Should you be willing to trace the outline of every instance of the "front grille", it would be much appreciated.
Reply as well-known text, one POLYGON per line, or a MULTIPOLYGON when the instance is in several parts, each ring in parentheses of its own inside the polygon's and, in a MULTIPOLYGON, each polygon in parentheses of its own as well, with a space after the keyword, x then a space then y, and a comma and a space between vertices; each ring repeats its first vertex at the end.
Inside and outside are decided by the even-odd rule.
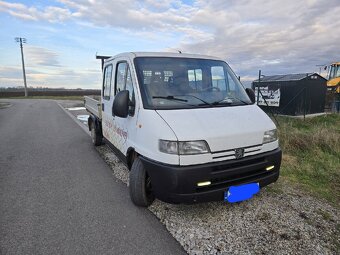
POLYGON ((265 155, 264 157, 252 158, 245 158, 238 160, 232 160, 225 163, 227 164, 213 167, 211 173, 211 183, 209 186, 199 187, 198 186, 195 191, 200 192, 225 188, 233 185, 237 185, 243 183, 247 183, 270 175, 274 172, 265 170, 268 164, 265 155))
POLYGON ((271 171, 261 170, 252 173, 242 174, 231 177, 219 178, 214 179, 211 181, 211 185, 208 186, 198 187, 196 189, 197 192, 201 192, 220 189, 227 188, 234 185, 238 185, 244 183, 250 183, 261 178, 264 178, 274 173, 271 171))
POLYGON ((246 166, 259 165, 266 163, 266 158, 264 157, 259 157, 257 158, 248 158, 250 159, 245 158, 237 160, 235 160, 227 161, 229 162, 225 165, 219 165, 212 168, 212 172, 220 172, 229 171, 233 169, 241 168, 246 166))
POLYGON ((215 151, 211 153, 212 155, 213 160, 220 160, 222 159, 227 160, 236 159, 235 150, 238 149, 244 149, 244 156, 242 157, 246 157, 257 153, 254 152, 260 152, 262 148, 262 144, 258 144, 258 145, 249 146, 240 148, 231 149, 227 150, 215 151))

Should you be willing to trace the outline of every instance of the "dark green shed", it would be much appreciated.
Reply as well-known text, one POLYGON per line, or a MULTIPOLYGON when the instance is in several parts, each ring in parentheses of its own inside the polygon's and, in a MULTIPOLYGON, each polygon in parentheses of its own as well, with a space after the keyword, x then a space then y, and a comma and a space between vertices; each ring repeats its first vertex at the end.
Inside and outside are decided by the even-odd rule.
POLYGON ((306 73, 302 74, 293 74, 281 75, 265 76, 261 77, 260 82, 257 80, 253 81, 252 86, 255 92, 258 105, 265 110, 270 110, 275 113, 279 114, 296 116, 297 115, 311 114, 324 112, 326 92, 327 88, 327 80, 323 77, 316 73, 306 73))

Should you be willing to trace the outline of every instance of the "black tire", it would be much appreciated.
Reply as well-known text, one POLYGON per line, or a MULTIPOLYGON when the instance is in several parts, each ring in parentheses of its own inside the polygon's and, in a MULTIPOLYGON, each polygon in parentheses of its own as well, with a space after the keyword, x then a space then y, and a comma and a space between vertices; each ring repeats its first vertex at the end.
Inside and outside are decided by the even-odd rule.
POLYGON ((96 129, 94 121, 92 121, 91 124, 91 133, 92 143, 96 146, 98 146, 102 144, 102 136, 99 130, 96 129))
POLYGON ((141 161, 138 157, 136 157, 133 163, 130 171, 129 180, 129 185, 130 197, 132 201, 135 205, 143 207, 147 207, 152 204, 155 198, 153 193, 152 192, 151 180, 143 166, 142 162, 141 161))

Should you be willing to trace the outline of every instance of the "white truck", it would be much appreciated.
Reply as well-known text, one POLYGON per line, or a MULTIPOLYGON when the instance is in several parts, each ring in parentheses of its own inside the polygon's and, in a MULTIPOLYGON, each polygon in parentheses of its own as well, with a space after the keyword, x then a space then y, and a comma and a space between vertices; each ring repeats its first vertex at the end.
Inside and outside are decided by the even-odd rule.
POLYGON ((107 59, 103 63, 103 76, 101 101, 85 97, 85 106, 90 113, 88 124, 94 145, 99 145, 104 141, 126 165, 130 171, 129 186, 131 200, 138 206, 149 206, 155 197, 169 203, 191 203, 221 200, 236 202, 250 198, 262 187, 274 182, 278 179, 282 153, 279 147, 275 123, 255 104, 255 95, 252 89, 245 90, 227 63, 220 59, 208 56, 176 53, 157 53, 136 52, 132 53, 123 53, 107 59))

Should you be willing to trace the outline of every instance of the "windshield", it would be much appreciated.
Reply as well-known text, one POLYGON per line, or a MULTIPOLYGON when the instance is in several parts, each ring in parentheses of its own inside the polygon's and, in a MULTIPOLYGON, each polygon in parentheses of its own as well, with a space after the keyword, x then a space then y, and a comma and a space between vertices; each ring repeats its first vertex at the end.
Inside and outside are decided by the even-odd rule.
POLYGON ((244 89, 233 73, 228 65, 222 61, 214 60, 183 58, 157 57, 138 57, 134 59, 143 100, 144 108, 149 109, 178 109, 208 107, 218 107, 244 105, 252 104, 244 89))
POLYGON ((337 77, 340 77, 340 65, 334 65, 336 64, 332 65, 330 71, 329 76, 329 80, 337 77))

